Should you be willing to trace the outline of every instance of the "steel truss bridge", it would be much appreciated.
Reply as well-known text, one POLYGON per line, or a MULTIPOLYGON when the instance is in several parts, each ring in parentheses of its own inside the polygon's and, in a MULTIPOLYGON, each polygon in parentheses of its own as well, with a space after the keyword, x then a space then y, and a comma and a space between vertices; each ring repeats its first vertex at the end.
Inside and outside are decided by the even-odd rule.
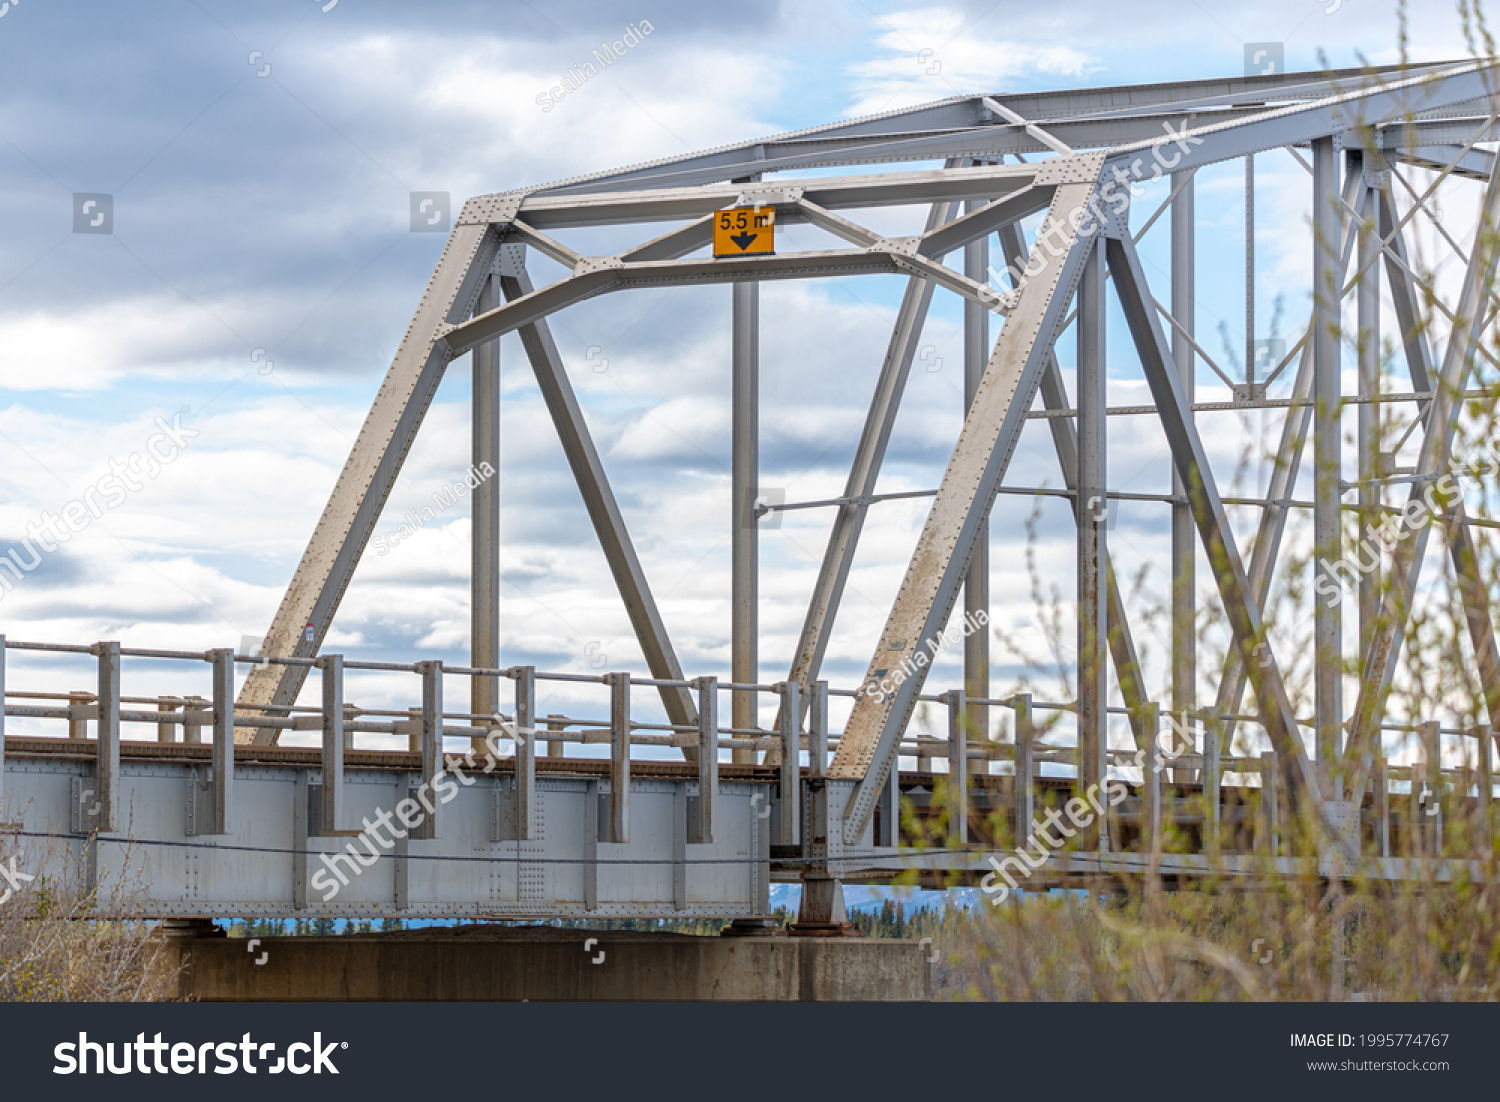
MULTIPOLYGON (((1035 877, 1034 885, 1154 867, 1169 875, 1346 869, 1356 849, 1379 876, 1458 876, 1460 860, 1444 852, 1444 818, 1490 810, 1492 727, 1464 730, 1465 764, 1444 766, 1440 723, 1419 721, 1420 762, 1389 764, 1382 739, 1430 532, 1401 507, 1444 471, 1494 295, 1500 180, 1493 171, 1498 71, 1478 62, 966 97, 467 201, 258 655, 7 642, 6 716, 67 723, 69 737, 11 737, 0 755, 0 816, 35 862, 70 885, 101 888, 132 861, 144 887, 117 907, 148 915, 762 915, 771 881, 802 881, 804 925, 838 923, 841 881, 881 881, 915 868, 928 883, 989 872, 988 816, 1000 811, 1024 838, 1043 795, 1086 790, 1145 761, 1127 799, 1035 877), (519 334, 646 660, 646 671, 595 676, 500 667, 498 478, 474 490, 472 664, 354 662, 321 646, 448 363, 473 353, 473 463, 499 469, 499 337, 519 334), (551 316, 580 301, 626 288, 728 283, 733 303, 733 657, 729 680, 688 676, 678 660, 548 325, 551 316), (868 273, 908 279, 842 498, 786 680, 758 684, 757 567, 758 283, 868 273), (1307 336, 1257 380, 1253 354, 1230 403, 1194 404, 1197 362, 1219 370, 1194 336, 1194 174, 1205 165, 1243 160, 1252 197, 1256 154, 1289 148, 1311 174, 1315 303, 1307 336), (964 687, 933 688, 908 657, 934 648, 950 625, 988 613, 989 514, 1026 421, 1045 417, 1077 525, 1078 699, 1054 704, 990 691, 987 630, 964 637, 964 687), (820 670, 930 304, 938 290, 963 299, 967 414, 861 686, 830 689, 820 670), (1170 700, 1150 699, 1108 549, 1107 416, 1105 394, 1104 317, 1111 283, 1172 454, 1171 545, 1173 651, 1170 700), (1379 570, 1359 581, 1359 691, 1344 701, 1341 606, 1320 600, 1305 646, 1315 649, 1315 715, 1299 721, 1263 621, 1302 463, 1312 466, 1315 553, 1339 561, 1341 511, 1358 509, 1363 533, 1386 511, 1403 534, 1379 570), (1199 429, 1199 414, 1271 407, 1286 417, 1253 544, 1236 540, 1199 429), (1432 347, 1420 307, 1435 292, 1412 263, 1412 217, 1456 177, 1487 182, 1475 240, 1452 243, 1467 266, 1444 348, 1432 347), (827 232, 829 248, 732 257, 710 255, 715 212, 735 207, 827 232), (1200 542, 1234 640, 1213 701, 1197 700, 1194 575, 1200 542), (122 668, 143 660, 208 663, 214 689, 201 698, 124 695, 122 668), (47 695, 17 683, 34 651, 71 652, 97 664, 97 692, 47 695), (1375 450, 1381 408, 1401 402, 1420 416, 1420 457, 1413 472, 1393 474, 1375 450), (407 671, 418 708, 380 712, 345 703, 346 672, 407 671), (536 715, 537 685, 565 679, 597 697, 599 718, 536 715), (584 255, 560 240, 572 231, 639 225, 640 243, 611 256, 584 255), (1149 285, 1136 244, 1160 217, 1170 236, 1170 288, 1149 285), (1358 393, 1341 393, 1340 310, 1351 295, 1359 324, 1358 393), (920 234, 888 238, 860 222, 861 212, 910 206, 927 212, 920 234), (1380 334, 1402 348, 1411 392, 1377 394, 1380 334), (1130 184, 1167 174, 1169 200, 1132 232, 1130 184), (1049 705, 1076 715, 1076 746, 1041 744, 1033 717, 1049 705), (1166 715, 1203 722, 1205 734, 1168 764, 1159 737, 1166 715), (905 846, 896 803, 902 795, 940 835, 936 847, 905 846), (1076 317, 1077 392, 1067 394, 1053 344, 1076 317), (1344 418, 1358 421, 1357 503, 1344 502, 1344 418), (1439 177, 1402 215, 1393 185, 1415 164, 1439 177), (1246 759, 1229 752, 1233 723, 1265 731, 1271 750, 1246 759), (947 708, 947 740, 912 731, 920 701, 947 708), (563 265, 566 276, 537 288, 526 267, 533 253, 563 265), (363 823, 432 801, 373 842, 363 823), (1109 746, 1110 711, 1128 714, 1134 747, 1109 746), (277 746, 282 731, 321 732, 322 749, 277 746), (643 692, 659 697, 666 723, 631 718, 643 692), (1191 836, 1193 853, 1162 852, 1167 823, 1191 836), (369 734, 406 735, 406 751, 360 747, 369 734), (468 680, 468 711, 443 706, 454 677, 468 680), (852 700, 842 731, 829 730, 829 697, 852 700), (1012 268, 1013 287, 997 292, 986 277, 993 262, 1012 268), (756 719, 765 693, 777 696, 777 720, 766 730, 756 719), (444 753, 444 737, 475 740, 466 762, 444 753), (608 743, 609 759, 568 756, 578 743, 608 743), (1269 399, 1266 387, 1286 373, 1291 397, 1269 399), (123 741, 129 726, 155 728, 155 741, 123 741), (361 842, 369 860, 325 859, 361 842), (249 666, 236 700, 235 665, 249 666)), ((1464 502, 1449 499, 1439 519, 1467 616, 1488 720, 1500 713, 1500 655, 1464 502)))

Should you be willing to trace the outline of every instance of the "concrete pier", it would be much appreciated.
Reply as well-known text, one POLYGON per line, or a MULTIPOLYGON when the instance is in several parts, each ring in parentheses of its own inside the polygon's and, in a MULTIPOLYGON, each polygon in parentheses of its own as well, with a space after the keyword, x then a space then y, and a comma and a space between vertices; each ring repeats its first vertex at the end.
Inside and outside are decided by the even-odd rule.
POLYGON ((923 946, 909 941, 858 938, 809 939, 781 936, 709 937, 667 933, 476 925, 342 936, 247 939, 173 937, 162 966, 176 969, 176 997, 200 1001, 925 1001, 929 998, 929 966, 923 946))

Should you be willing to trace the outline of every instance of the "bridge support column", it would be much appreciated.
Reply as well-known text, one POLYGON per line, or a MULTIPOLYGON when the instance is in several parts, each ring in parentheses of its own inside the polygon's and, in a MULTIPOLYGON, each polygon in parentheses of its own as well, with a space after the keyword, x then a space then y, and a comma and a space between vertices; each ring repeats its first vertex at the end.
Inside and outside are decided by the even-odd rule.
MULTIPOLYGON (((1091 788, 1102 792, 1108 768, 1107 662, 1107 599, 1104 570, 1108 508, 1106 489, 1105 267, 1102 242, 1088 240, 1078 292, 1078 499, 1080 506, 1077 531, 1078 547, 1078 795, 1087 800, 1091 788)), ((1096 822, 1082 833, 1085 851, 1109 849, 1109 833, 1096 822)))
MULTIPOLYGON (((987 517, 979 532, 964 583, 964 610, 967 618, 984 626, 964 637, 964 687, 969 698, 981 700, 989 697, 989 623, 990 607, 989 580, 989 523, 987 517)), ((990 349, 989 328, 989 310, 978 302, 964 300, 964 409, 966 417, 988 363, 990 349)), ((988 236, 964 246, 965 275, 979 284, 988 284, 989 258, 988 236)), ((989 707, 971 702, 965 711, 970 740, 989 740, 989 707)), ((965 207, 972 214, 986 204, 972 200, 965 207)), ((980 770, 987 773, 990 767, 986 761, 980 770)))
MULTIPOLYGON (((500 460, 500 341, 496 339, 480 346, 473 351, 471 464, 478 477, 490 472, 473 491, 471 537, 471 665, 476 668, 498 668, 500 659, 499 618, 499 480, 497 476, 500 460)), ((477 675, 472 677, 470 713, 491 717, 500 710, 498 677, 477 675)), ((485 313, 500 305, 498 278, 492 274, 483 284, 474 312, 485 313)), ((475 752, 486 749, 482 736, 472 740, 475 752)))
POLYGON ((832 878, 810 877, 803 880, 802 893, 797 922, 789 926, 789 932, 795 937, 863 937, 858 927, 848 921, 841 882, 832 878))
MULTIPOLYGON (((1340 240, 1338 163, 1332 137, 1316 139, 1311 145, 1314 174, 1314 309, 1312 335, 1314 386, 1314 488, 1313 551, 1317 560, 1313 572, 1329 577, 1337 592, 1339 581, 1332 565, 1341 561, 1341 377, 1339 317, 1340 288, 1337 262, 1340 240)), ((1338 600, 1322 600, 1323 588, 1315 599, 1314 650, 1318 781, 1325 799, 1338 800, 1344 785, 1337 766, 1343 750, 1341 611, 1338 600)))
MULTIPOLYGON (((1181 473, 1174 467, 1172 473, 1174 503, 1171 508, 1172 638, 1171 687, 1172 709, 1180 723, 1186 724, 1189 712, 1196 707, 1196 576, 1197 536, 1181 473)), ((1180 189, 1171 209, 1171 310, 1179 327, 1172 333, 1172 355, 1175 369, 1190 407, 1195 395, 1195 352, 1188 340, 1195 333, 1195 235, 1194 184, 1191 175, 1178 174, 1172 178, 1180 189)), ((1247 239, 1247 309, 1253 313, 1253 241, 1247 239)), ((1172 780, 1183 783, 1192 779, 1190 770, 1173 770, 1172 780)), ((1247 194, 1247 223, 1253 223, 1253 190, 1247 194)), ((1253 158, 1247 158, 1247 185, 1253 189, 1253 158)), ((1247 316, 1252 332, 1247 339, 1253 345, 1253 319, 1247 316)), ((1253 350, 1246 371, 1254 371, 1253 350)))
MULTIPOLYGON (((788 930, 797 937, 860 937, 862 932, 848 920, 841 882, 830 875, 828 867, 830 844, 842 848, 841 824, 830 821, 829 790, 825 767, 826 745, 827 685, 820 681, 814 687, 809 715, 809 774, 806 780, 809 813, 806 825, 806 854, 809 859, 802 873, 802 891, 797 920, 788 930)), ((896 787, 898 773, 894 766, 890 783, 896 787)))
MULTIPOLYGON (((732 284, 732 453, 731 488, 733 523, 731 538, 731 653, 733 681, 744 684, 758 684, 758 540, 759 518, 756 512, 758 489, 758 378, 759 282, 732 284)), ((748 690, 734 690, 731 699, 731 727, 741 729, 758 728, 758 694, 748 690)), ((735 748, 732 753, 734 763, 754 764, 757 753, 752 749, 735 748)))

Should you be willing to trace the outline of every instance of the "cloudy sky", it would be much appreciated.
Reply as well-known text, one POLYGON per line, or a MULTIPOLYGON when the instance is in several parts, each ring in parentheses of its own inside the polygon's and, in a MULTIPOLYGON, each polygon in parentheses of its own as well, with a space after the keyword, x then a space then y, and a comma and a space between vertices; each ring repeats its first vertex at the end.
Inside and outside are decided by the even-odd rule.
MULTIPOLYGON (((774 3, 754 0, 727 12, 698 2, 396 3, 385 0, 148 0, 132 3, 9 0, 0 15, 0 551, 95 486, 116 465, 146 452, 159 418, 182 427, 180 449, 0 597, 0 627, 11 638, 204 650, 264 633, 440 252, 443 234, 410 232, 411 192, 449 192, 453 201, 949 96, 1240 74, 1246 43, 1283 42, 1288 70, 1397 60, 1399 22, 1385 0, 1277 0, 1236 10, 1185 0, 774 3), (640 40, 609 68, 556 102, 545 93, 632 26, 640 40), (108 232, 75 232, 75 194, 99 194, 85 221, 109 214, 108 232)), ((729 674, 729 289, 716 287, 621 293, 568 311, 552 326, 687 672, 729 674)), ((645 668, 518 342, 503 340, 503 660, 574 670, 645 668)), ((903 284, 891 277, 769 284, 762 290, 762 482, 797 502, 840 493, 903 284)), ((467 660, 469 521, 462 502, 387 553, 366 552, 325 648, 365 658, 467 660)), ((961 421, 961 307, 939 291, 882 480, 882 491, 935 487, 961 421)), ((1048 654, 1024 553, 1032 510, 1041 592, 1072 602, 1071 518, 1063 503, 1002 497, 993 517, 995 617, 1024 651, 1048 654)), ((1299 333, 1308 310, 1309 178, 1288 154, 1260 159, 1257 335, 1299 333)), ((1242 166, 1231 163, 1199 174, 1199 340, 1226 366, 1244 352, 1242 166)), ((873 510, 824 671, 838 685, 858 683, 925 514, 920 498, 873 510)), ((762 534, 762 680, 784 677, 826 537, 829 510, 805 510, 762 534)), ((468 465, 468 359, 452 365, 375 535, 386 537, 468 465)), ((1156 571, 1134 602, 1153 686, 1162 682, 1162 640, 1146 613, 1164 595, 1165 507, 1123 506, 1112 536, 1123 572, 1156 571)), ((1112 418, 1112 487, 1160 492, 1169 478, 1165 442, 1148 419, 1112 418)), ((1410 56, 1423 61, 1467 56, 1456 9, 1438 2, 1408 5, 1410 56)), ((1219 416, 1209 439, 1227 483, 1247 442, 1279 432, 1279 416, 1219 416)), ((1014 457, 1008 486, 1059 485, 1044 427, 1032 425, 1014 457)), ((207 670, 128 665, 126 693, 206 692, 207 670)), ((1111 401, 1138 403, 1146 393, 1117 312, 1111 316, 1111 401)), ((23 687, 88 688, 88 667, 20 659, 23 687)), ((350 686, 349 700, 406 707, 416 680, 373 675, 350 686)), ((1045 669, 1027 671, 996 644, 996 695, 1030 674, 1042 695, 1064 692, 1045 669)), ((1478 185, 1457 183, 1447 224, 1466 240, 1478 185)), ((1154 230, 1142 252, 1164 298, 1166 244, 1154 230)), ((1200 398, 1223 397, 1220 382, 1202 367, 1200 398)), ((576 700, 557 694, 541 710, 571 710, 576 700)), ((1253 463, 1241 478, 1247 493, 1265 473, 1253 463)), ((1063 364, 1073 363, 1071 333, 1058 344, 1063 364)), ((1165 194, 1140 201, 1137 225, 1165 194)), ((1433 238, 1431 261, 1452 276, 1433 238)))

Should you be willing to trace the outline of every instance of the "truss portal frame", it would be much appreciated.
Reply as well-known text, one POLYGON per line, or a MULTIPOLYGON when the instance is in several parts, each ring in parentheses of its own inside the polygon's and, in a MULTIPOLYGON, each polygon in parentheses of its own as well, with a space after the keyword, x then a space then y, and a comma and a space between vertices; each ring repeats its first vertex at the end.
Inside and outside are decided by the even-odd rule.
MULTIPOLYGON (((1425 530, 1399 545, 1393 593, 1369 622, 1360 695, 1347 716, 1338 697, 1338 609, 1319 612, 1317 752, 1307 753, 1262 619, 1304 442, 1313 437, 1319 551, 1338 550, 1338 302, 1359 284, 1361 327, 1380 323, 1367 288, 1384 258, 1414 388, 1429 394, 1419 475, 1444 470, 1459 404, 1493 295, 1497 243, 1491 229, 1473 243, 1452 337, 1438 363, 1414 317, 1418 293, 1389 194, 1392 168, 1410 163, 1489 182, 1481 230, 1500 224, 1500 192, 1485 143, 1497 139, 1495 71, 1477 63, 1450 63, 1051 92, 970 96, 467 201, 265 640, 264 657, 315 657, 449 361, 472 350, 484 374, 498 370, 497 338, 519 333, 653 677, 681 683, 684 676, 547 324, 550 316, 585 299, 634 287, 724 283, 738 286, 735 315, 736 423, 753 458, 753 407, 755 287, 762 280, 896 273, 909 279, 788 677, 810 701, 930 302, 939 289, 966 301, 967 415, 827 776, 847 791, 838 832, 854 846, 866 833, 923 683, 923 672, 891 678, 897 658, 937 645, 985 540, 988 514, 1038 391, 1052 415, 1069 409, 1052 345, 1075 312, 1080 343, 1076 427, 1061 415, 1050 422, 1065 484, 1072 493, 1079 531, 1080 783, 1104 777, 1107 669, 1111 665, 1144 745, 1146 692, 1094 503, 1107 498, 1103 356, 1104 280, 1112 280, 1172 452, 1178 502, 1173 511, 1174 578, 1191 577, 1195 531, 1230 619, 1235 646, 1217 698, 1218 713, 1235 713, 1247 682, 1294 803, 1336 833, 1336 806, 1361 792, 1424 554, 1425 530), (1310 336, 1276 372, 1298 361, 1276 475, 1252 549, 1239 548, 1194 421, 1192 318, 1192 175, 1201 166, 1244 157, 1253 184, 1253 156, 1287 146, 1311 152, 1319 297, 1310 336), (708 256, 714 212, 731 207, 774 208, 777 223, 816 225, 844 244, 839 248, 728 258, 708 256), (1170 312, 1147 283, 1124 215, 1132 183, 1171 174, 1174 272, 1170 312), (612 256, 582 256, 553 236, 566 228, 640 224, 642 242, 612 256), (922 233, 889 239, 859 222, 860 210, 898 206, 926 208, 922 233), (988 285, 981 262, 993 234, 1022 280, 1004 292, 988 285), (525 266, 529 249, 565 266, 567 276, 535 288, 525 266), (1043 225, 1029 244, 1020 223, 1039 214, 1043 225), (986 317, 1001 319, 987 356, 986 317), (790 175, 841 166, 847 175, 790 175)), ((1467 602, 1492 722, 1500 722, 1500 665, 1465 518, 1457 509, 1444 522, 1467 602)), ((475 667, 494 666, 496 538, 475 544, 475 667)), ((238 707, 278 714, 296 702, 306 665, 257 666, 242 689, 238 707)), ((736 681, 753 681, 754 619, 735 602, 736 681)), ((698 723, 691 692, 660 687, 672 724, 698 723)), ((487 390, 476 416, 476 453, 496 446, 487 390)), ((754 594, 754 556, 735 554, 737 594, 754 594)), ((1191 709, 1191 663, 1174 672, 1174 708, 1191 709)), ((1191 598, 1174 609, 1178 646, 1190 648, 1191 598)), ((736 501, 754 501, 753 464, 737 477, 736 501)), ((753 518, 734 517, 735 541, 754 540, 753 518)), ((275 727, 242 728, 243 739, 274 739, 275 727)))

